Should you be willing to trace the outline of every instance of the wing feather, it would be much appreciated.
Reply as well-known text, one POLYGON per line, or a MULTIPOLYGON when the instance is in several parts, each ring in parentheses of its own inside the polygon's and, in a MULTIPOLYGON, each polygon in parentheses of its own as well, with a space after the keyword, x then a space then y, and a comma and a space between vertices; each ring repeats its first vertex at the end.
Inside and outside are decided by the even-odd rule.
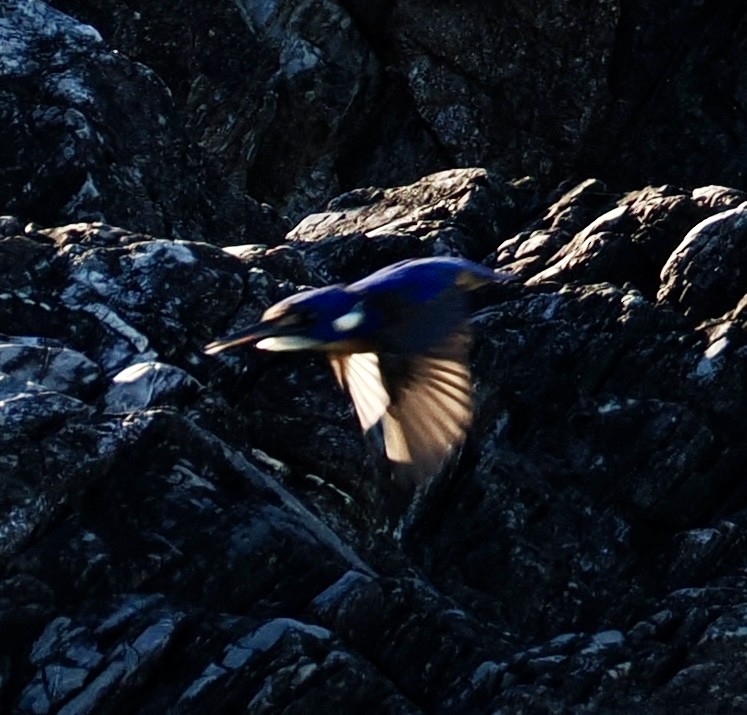
POLYGON ((367 431, 382 419, 390 402, 390 397, 383 384, 377 355, 373 353, 354 353, 349 355, 337 354, 330 355, 330 361, 339 383, 350 394, 363 430, 367 431))
POLYGON ((420 483, 436 473, 454 449, 462 443, 472 418, 473 407, 471 377, 468 368, 460 363, 431 358, 427 356, 418 356, 409 360, 408 381, 400 386, 382 420, 387 455, 394 465, 395 479, 407 483, 420 483))
POLYGON ((387 457, 392 462, 394 479, 403 485, 419 484, 436 474, 450 454, 462 443, 472 419, 473 405, 471 373, 467 365, 470 342, 469 328, 465 322, 425 354, 357 353, 349 354, 329 354, 330 361, 341 386, 349 392, 364 432, 381 421, 387 457))

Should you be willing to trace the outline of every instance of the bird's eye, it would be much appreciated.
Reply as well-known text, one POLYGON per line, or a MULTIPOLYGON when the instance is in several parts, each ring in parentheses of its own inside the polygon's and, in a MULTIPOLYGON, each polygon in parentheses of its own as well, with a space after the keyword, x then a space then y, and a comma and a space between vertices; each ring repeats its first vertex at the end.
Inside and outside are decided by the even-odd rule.
POLYGON ((278 318, 277 323, 279 326, 286 327, 299 327, 307 325, 312 322, 312 316, 310 312, 306 311, 292 311, 278 318))

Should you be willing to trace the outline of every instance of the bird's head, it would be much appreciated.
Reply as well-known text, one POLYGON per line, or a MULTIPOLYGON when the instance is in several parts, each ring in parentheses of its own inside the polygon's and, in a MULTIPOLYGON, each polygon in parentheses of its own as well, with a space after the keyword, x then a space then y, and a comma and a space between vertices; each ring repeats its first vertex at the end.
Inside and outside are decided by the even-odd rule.
POLYGON ((225 349, 247 343, 254 343, 257 348, 271 351, 332 350, 360 336, 366 316, 360 303, 360 297, 341 286, 336 285, 300 293, 289 297, 275 304, 265 311, 259 323, 211 343, 205 347, 206 354, 215 354, 225 349))

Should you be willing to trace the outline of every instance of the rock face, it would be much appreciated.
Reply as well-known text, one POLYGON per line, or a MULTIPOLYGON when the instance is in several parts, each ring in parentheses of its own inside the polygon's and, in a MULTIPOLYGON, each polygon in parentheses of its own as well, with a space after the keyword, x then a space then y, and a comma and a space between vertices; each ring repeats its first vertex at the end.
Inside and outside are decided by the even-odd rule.
POLYGON ((3 171, 0 180, 0 204, 4 212, 47 224, 77 220, 103 220, 170 238, 188 237, 226 243, 223 234, 233 231, 234 237, 248 236, 246 225, 252 226, 252 239, 277 240, 282 237, 280 222, 271 209, 235 191, 221 181, 198 147, 190 147, 175 117, 175 107, 168 89, 152 70, 117 53, 103 43, 98 31, 39 2, 7 1, 2 4, 0 66, 3 83, 0 95, 0 120, 3 125, 3 171))
MULTIPOLYGON (((3 119, 0 257, 0 711, 11 713, 230 713, 741 712, 745 707, 747 510, 746 197, 738 175, 739 131, 720 173, 692 189, 705 168, 691 155, 668 161, 670 121, 711 160, 725 149, 709 108, 687 125, 651 100, 631 115, 624 97, 676 100, 693 87, 682 72, 717 52, 714 43, 686 44, 670 72, 682 85, 632 80, 623 67, 674 53, 643 6, 600 3, 582 17, 567 2, 527 5, 326 2, 127 5, 109 2, 0 2, 0 114, 3 119), (267 306, 305 286, 352 281, 403 257, 461 255, 518 276, 475 295, 473 366, 477 413, 469 438, 454 463, 411 500, 391 486, 379 443, 361 436, 352 408, 324 361, 308 354, 271 355, 246 348, 208 358, 201 349, 210 339, 255 321, 267 306), (652 141, 661 151, 657 185, 618 187, 587 178, 548 189, 547 177, 615 163, 599 152, 658 117, 654 127, 613 155, 627 181, 653 170, 652 141), (549 48, 535 63, 532 32, 549 48), (292 216, 292 225, 246 192, 292 216)), ((739 47, 742 7, 691 3, 670 19, 673 30, 688 38, 698 22, 706 38, 728 22, 736 29, 718 49, 724 68, 739 47)))
POLYGON ((745 103, 745 11, 739 2, 706 3, 686 0, 662 13, 660 4, 646 0, 604 0, 582 6, 571 0, 437 3, 420 0, 276 0, 222 0, 206 5, 178 1, 134 4, 120 0, 55 0, 52 5, 94 26, 112 47, 155 70, 171 91, 187 137, 218 164, 223 181, 270 203, 296 222, 339 193, 364 186, 402 186, 443 168, 482 166, 506 177, 538 176, 548 188, 569 177, 598 177, 614 189, 627 190, 653 182, 695 186, 717 183, 745 189, 746 136, 741 110, 745 103))

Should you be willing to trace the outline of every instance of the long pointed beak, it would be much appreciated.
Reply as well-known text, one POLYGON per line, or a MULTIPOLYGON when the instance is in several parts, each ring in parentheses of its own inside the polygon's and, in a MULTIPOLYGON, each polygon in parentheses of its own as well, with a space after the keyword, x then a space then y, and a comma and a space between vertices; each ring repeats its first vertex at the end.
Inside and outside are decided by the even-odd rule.
POLYGON ((297 333, 295 327, 281 326, 274 321, 264 321, 221 339, 212 342, 205 346, 204 352, 209 355, 214 355, 226 349, 243 344, 253 343, 256 348, 271 351, 293 351, 313 349, 319 349, 324 343, 318 339, 305 335, 297 333))
POLYGON ((214 355, 226 349, 240 345, 259 341, 263 339, 277 334, 277 326, 274 326, 270 323, 265 322, 252 325, 242 330, 212 342, 204 347, 204 352, 209 355, 214 355))

